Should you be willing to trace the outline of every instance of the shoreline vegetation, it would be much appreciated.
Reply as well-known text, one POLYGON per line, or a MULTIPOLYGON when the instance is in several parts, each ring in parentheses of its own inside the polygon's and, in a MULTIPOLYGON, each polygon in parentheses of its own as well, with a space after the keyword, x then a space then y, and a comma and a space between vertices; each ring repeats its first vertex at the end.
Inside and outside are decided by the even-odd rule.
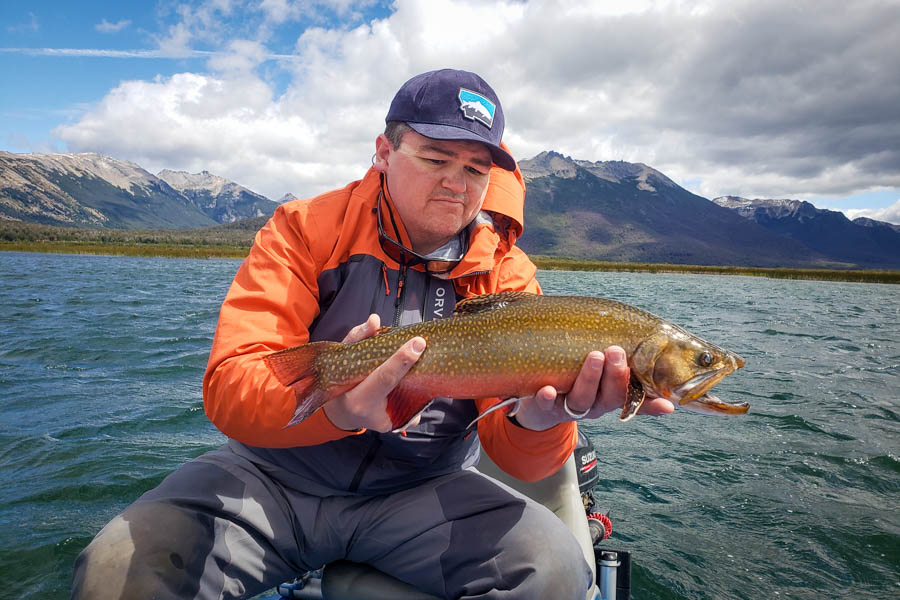
MULTIPOLYGON (((0 251, 176 258, 208 258, 243 259, 248 253, 254 235, 266 218, 256 218, 224 226, 184 230, 122 230, 71 228, 0 220, 0 251)), ((535 255, 529 255, 541 270, 708 274, 755 276, 789 279, 900 284, 900 270, 865 270, 810 268, 784 268, 620 262, 585 260, 535 255)))

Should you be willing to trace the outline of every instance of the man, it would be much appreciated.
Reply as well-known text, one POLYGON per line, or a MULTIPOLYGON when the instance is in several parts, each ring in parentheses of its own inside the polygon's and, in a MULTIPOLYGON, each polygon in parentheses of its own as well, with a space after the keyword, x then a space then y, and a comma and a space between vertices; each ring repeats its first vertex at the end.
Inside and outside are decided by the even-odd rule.
MULTIPOLYGON (((378 136, 372 167, 362 180, 313 199, 284 204, 259 233, 224 302, 203 385, 206 414, 230 440, 226 445, 186 464, 116 517, 80 556, 75 569, 76 598, 233 598, 250 596, 303 572, 340 559, 367 563, 436 596, 450 598, 585 598, 591 576, 575 538, 550 511, 474 470, 480 443, 502 469, 521 479, 538 480, 556 471, 572 451, 576 440, 574 419, 598 416, 623 405, 629 372, 620 347, 591 353, 567 396, 548 386, 524 401, 513 419, 496 410, 478 422, 478 436, 467 436, 466 425, 498 400, 435 400, 403 436, 392 433, 385 398, 426 349, 425 339, 412 338, 360 384, 332 400, 299 425, 286 428, 296 405, 294 392, 275 378, 263 359, 272 352, 316 340, 358 340, 375 334, 380 325, 399 325, 448 316, 458 298, 509 290, 540 291, 532 262, 513 244, 521 233, 524 184, 511 155, 501 143, 505 116, 494 91, 476 74, 445 69, 416 76, 399 89, 388 112, 386 132, 378 136)), ((665 401, 650 401, 644 412, 666 413, 673 408, 665 401)))

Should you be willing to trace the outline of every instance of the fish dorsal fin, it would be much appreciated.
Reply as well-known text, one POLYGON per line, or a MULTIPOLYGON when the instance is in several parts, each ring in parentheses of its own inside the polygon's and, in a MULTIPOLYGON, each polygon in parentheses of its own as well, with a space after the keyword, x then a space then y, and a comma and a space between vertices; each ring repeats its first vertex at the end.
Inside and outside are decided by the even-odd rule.
POLYGON ((533 293, 518 291, 509 291, 495 294, 482 295, 464 299, 457 303, 453 314, 456 316, 474 314, 490 310, 501 308, 513 303, 530 300, 539 296, 533 293))

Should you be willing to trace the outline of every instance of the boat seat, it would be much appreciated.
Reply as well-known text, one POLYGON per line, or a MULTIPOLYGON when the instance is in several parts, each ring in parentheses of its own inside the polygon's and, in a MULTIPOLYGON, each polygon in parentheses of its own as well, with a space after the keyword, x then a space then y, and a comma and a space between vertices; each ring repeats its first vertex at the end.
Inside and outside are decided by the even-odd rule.
MULTIPOLYGON (((546 506, 565 522, 581 545, 586 561, 594 571, 595 565, 593 548, 578 484, 577 468, 572 455, 555 474, 536 482, 524 482, 511 477, 502 470, 482 451, 478 470, 504 483, 546 506)), ((322 591, 324 600, 439 600, 434 596, 427 594, 410 585, 367 565, 344 561, 339 561, 326 566, 322 580, 322 591)))

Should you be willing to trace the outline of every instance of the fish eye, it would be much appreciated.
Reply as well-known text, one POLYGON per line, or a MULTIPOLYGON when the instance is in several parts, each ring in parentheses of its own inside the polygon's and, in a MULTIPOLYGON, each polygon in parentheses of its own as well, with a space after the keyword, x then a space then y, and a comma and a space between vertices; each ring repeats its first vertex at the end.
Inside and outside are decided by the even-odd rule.
POLYGON ((698 356, 698 364, 704 367, 708 367, 713 364, 714 358, 712 354, 708 351, 702 351, 698 356))

